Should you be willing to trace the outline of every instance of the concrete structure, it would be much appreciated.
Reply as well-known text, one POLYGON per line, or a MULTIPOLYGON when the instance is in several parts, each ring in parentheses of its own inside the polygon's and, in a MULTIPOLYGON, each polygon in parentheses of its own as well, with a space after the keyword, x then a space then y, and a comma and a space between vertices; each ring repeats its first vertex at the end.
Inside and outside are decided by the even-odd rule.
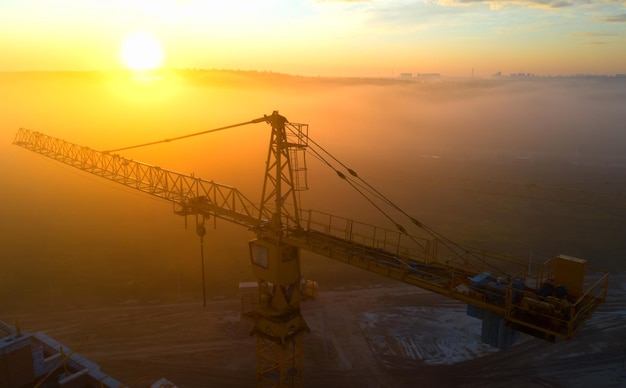
POLYGON ((50 386, 66 388, 81 387, 99 387, 116 388, 122 386, 120 382, 102 372, 98 365, 42 333, 32 333, 22 332, 0 321, 0 386, 8 388, 40 385, 44 387, 50 386))

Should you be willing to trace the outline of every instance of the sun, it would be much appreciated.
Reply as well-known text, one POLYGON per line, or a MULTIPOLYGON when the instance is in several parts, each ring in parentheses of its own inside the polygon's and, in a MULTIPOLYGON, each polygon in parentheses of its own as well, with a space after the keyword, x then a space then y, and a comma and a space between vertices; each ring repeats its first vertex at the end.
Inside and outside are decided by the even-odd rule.
POLYGON ((155 37, 148 33, 142 32, 138 32, 130 35, 125 38, 122 44, 121 51, 121 58, 127 68, 138 71, 155 69, 160 66, 163 59, 163 51, 159 42, 155 37))

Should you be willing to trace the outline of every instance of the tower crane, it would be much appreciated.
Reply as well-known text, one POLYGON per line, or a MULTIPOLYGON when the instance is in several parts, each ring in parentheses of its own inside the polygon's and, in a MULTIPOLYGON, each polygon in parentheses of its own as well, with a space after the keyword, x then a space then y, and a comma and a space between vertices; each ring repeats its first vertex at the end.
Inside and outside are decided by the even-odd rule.
MULTIPOLYGON (((157 142, 109 151, 98 151, 23 128, 17 132, 13 144, 76 168, 173 203, 175 214, 215 217, 246 227, 257 237, 249 242, 251 266, 259 287, 259 300, 252 331, 256 337, 258 386, 302 386, 302 334, 309 330, 300 310, 301 294, 300 253, 304 250, 469 304, 468 314, 483 320, 483 341, 502 348, 510 346, 517 332, 523 332, 549 341, 571 338, 606 299, 608 284, 608 272, 590 278, 585 260, 562 255, 548 259, 531 272, 527 261, 459 246, 405 213, 368 184, 365 188, 403 213, 413 225, 426 232, 427 237, 418 237, 393 220, 396 230, 370 225, 323 212, 299 208, 300 193, 305 187, 305 152, 309 147, 319 158, 323 155, 309 144, 321 149, 308 135, 308 125, 292 123, 276 112, 247 122, 162 141, 170 141, 242 125, 266 123, 272 126, 260 203, 256 204, 235 188, 175 172, 120 156, 117 152, 157 142)), ((356 172, 346 167, 347 173, 335 169, 338 176, 353 185, 361 179, 356 172)))

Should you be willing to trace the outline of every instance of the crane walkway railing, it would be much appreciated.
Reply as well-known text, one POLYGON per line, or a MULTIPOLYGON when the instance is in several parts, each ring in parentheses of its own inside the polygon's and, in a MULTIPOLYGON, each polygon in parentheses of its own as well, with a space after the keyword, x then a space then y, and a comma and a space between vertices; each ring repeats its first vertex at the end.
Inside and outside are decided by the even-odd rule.
POLYGON ((326 257, 434 292, 500 315, 518 329, 545 339, 570 338, 605 300, 608 286, 608 274, 601 273, 596 281, 585 283, 584 294, 574 299, 540 298, 537 292, 542 284, 551 280, 554 275, 550 273, 551 261, 535 265, 534 272, 527 261, 466 248, 459 253, 440 240, 417 237, 321 212, 309 210, 301 215, 305 228, 288 233, 286 242, 326 257), (478 274, 490 278, 488 283, 477 284, 475 280, 478 274))
POLYGON ((331 245, 343 240, 346 249, 351 250, 356 255, 360 249, 363 253, 379 255, 381 260, 387 260, 390 265, 409 269, 420 265, 425 266, 443 266, 449 269, 473 274, 488 271, 497 276, 509 277, 513 276, 525 280, 528 275, 528 262, 502 255, 495 254, 490 252, 460 246, 435 238, 412 235, 353 220, 314 210, 301 211, 301 219, 305 230, 310 233, 316 233, 320 236, 333 239, 331 245))

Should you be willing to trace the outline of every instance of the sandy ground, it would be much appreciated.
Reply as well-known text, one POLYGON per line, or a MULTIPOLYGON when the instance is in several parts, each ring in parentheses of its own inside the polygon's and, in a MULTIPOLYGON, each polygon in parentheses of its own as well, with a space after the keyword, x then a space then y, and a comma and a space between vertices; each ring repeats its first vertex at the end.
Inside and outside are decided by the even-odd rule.
MULTIPOLYGON (((626 387, 626 275, 613 275, 608 301, 573 339, 552 344, 524 336, 510 351, 501 352, 480 343, 480 321, 465 315, 465 305, 409 286, 378 285, 367 288, 337 289, 321 293, 320 299, 303 304, 303 313, 312 331, 304 337, 304 385, 308 387, 407 387, 411 386, 442 387, 626 387)), ((161 378, 167 378, 181 387, 228 387, 251 386, 255 384, 255 341, 249 334, 251 322, 239 316, 240 302, 235 299, 210 300, 206 308, 197 303, 134 305, 98 309, 4 315, 0 318, 6 322, 20 320, 27 331, 42 331, 98 363, 102 370, 132 387, 146 387, 161 378)))

